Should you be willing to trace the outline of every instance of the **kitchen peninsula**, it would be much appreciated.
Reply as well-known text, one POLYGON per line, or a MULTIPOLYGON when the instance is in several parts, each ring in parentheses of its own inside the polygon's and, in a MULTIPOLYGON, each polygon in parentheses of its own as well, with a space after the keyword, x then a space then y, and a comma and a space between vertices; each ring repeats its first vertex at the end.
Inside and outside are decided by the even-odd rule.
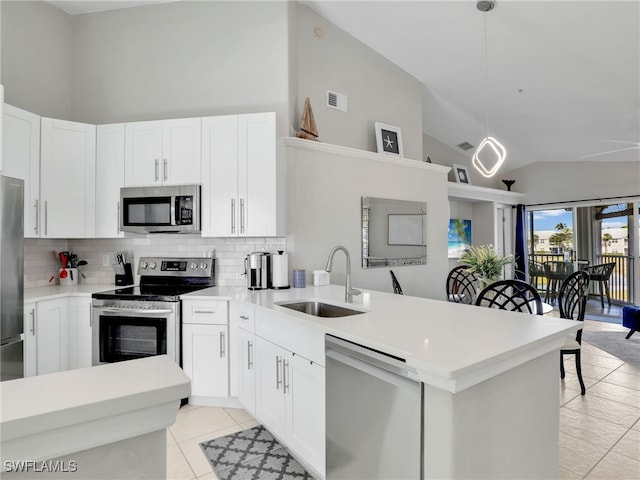
MULTIPOLYGON (((187 310, 190 301, 201 306, 203 301, 230 301, 230 337, 239 336, 234 330, 239 324, 259 344, 261 337, 295 354, 304 342, 304 351, 298 355, 324 367, 324 335, 329 334, 404 359, 408 367, 414 368, 424 386, 423 454, 425 478, 554 478, 558 471, 558 432, 559 426, 558 351, 566 335, 579 329, 578 323, 557 318, 502 311, 421 298, 365 290, 350 304, 344 304, 344 286, 329 285, 302 289, 250 291, 237 288, 212 287, 183 296, 187 310), (281 303, 311 299, 364 311, 356 315, 334 318, 320 318, 284 308, 281 303), (251 308, 255 313, 255 320, 246 314, 246 310, 234 319, 233 309, 251 308)), ((257 405, 256 417, 268 426, 257 405)))
POLYGON ((79 478, 166 478, 166 428, 174 423, 181 399, 189 394, 190 383, 188 378, 172 359, 165 355, 2 382, 0 389, 2 412, 0 424, 2 431, 1 445, 2 477, 49 478, 52 472, 66 472, 79 478))

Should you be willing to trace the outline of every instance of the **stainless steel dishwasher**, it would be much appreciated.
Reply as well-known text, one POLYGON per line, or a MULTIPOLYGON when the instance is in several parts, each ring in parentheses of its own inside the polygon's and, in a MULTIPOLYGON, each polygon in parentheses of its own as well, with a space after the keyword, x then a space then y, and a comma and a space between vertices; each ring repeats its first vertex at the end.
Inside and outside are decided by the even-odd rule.
POLYGON ((423 478, 423 384, 419 381, 415 370, 407 366, 405 360, 327 334, 325 339, 326 367, 326 480, 343 479, 409 479, 414 480, 423 478))

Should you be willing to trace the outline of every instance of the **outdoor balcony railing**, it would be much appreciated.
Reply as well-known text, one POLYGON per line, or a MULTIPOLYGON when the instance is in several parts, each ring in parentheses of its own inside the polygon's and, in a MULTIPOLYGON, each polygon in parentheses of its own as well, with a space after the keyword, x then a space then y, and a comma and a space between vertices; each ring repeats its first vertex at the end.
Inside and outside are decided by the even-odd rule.
MULTIPOLYGON (((612 302, 623 304, 630 304, 634 303, 633 295, 634 289, 634 282, 637 281, 635 271, 634 258, 626 255, 612 254, 603 254, 598 259, 597 264, 606 263, 615 263, 616 265, 609 280, 610 297, 612 302)), ((549 254, 535 253, 532 259, 539 264, 552 261, 564 261, 564 255, 560 254, 549 254)), ((534 277, 535 282, 534 286, 539 290, 544 291, 547 285, 547 279, 543 276, 534 277)), ((592 285, 592 294, 598 294, 598 285, 592 285)))

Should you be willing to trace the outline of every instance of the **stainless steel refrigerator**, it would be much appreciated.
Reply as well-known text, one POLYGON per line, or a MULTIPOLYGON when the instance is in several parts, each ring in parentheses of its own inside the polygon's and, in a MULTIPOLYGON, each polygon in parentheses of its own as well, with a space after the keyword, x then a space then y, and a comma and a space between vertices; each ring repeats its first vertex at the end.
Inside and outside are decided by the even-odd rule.
POLYGON ((24 377, 23 357, 24 343, 23 315, 24 259, 24 224, 23 220, 24 184, 23 180, 0 175, 0 311, 1 315, 0 332, 0 381, 24 377))

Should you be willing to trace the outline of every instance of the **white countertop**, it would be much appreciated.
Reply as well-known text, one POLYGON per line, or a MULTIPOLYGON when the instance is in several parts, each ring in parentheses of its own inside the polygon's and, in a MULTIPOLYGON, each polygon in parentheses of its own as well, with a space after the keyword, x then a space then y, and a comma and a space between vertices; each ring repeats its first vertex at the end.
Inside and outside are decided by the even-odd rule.
POLYGON ((116 286, 112 284, 85 284, 81 283, 73 286, 66 286, 54 285, 43 287, 28 288, 24 290, 24 302, 34 302, 71 296, 90 296, 94 293, 104 291, 116 289, 116 286))
POLYGON ((174 423, 181 399, 190 394, 190 381, 180 367, 166 355, 140 359, 7 381, 0 383, 2 446, 2 460, 9 459, 43 460, 165 428, 174 423))
POLYGON ((406 359, 407 365, 414 367, 424 382, 452 392, 460 391, 548 352, 560 348, 566 335, 581 328, 582 323, 553 317, 532 315, 416 297, 366 290, 350 304, 344 304, 344 286, 330 285, 300 289, 250 291, 245 288, 213 287, 188 294, 181 298, 222 299, 248 302, 261 307, 271 308, 296 317, 301 321, 324 332, 406 359), (319 318, 294 311, 274 304, 298 299, 319 299, 367 312, 363 314, 336 318, 319 318))

